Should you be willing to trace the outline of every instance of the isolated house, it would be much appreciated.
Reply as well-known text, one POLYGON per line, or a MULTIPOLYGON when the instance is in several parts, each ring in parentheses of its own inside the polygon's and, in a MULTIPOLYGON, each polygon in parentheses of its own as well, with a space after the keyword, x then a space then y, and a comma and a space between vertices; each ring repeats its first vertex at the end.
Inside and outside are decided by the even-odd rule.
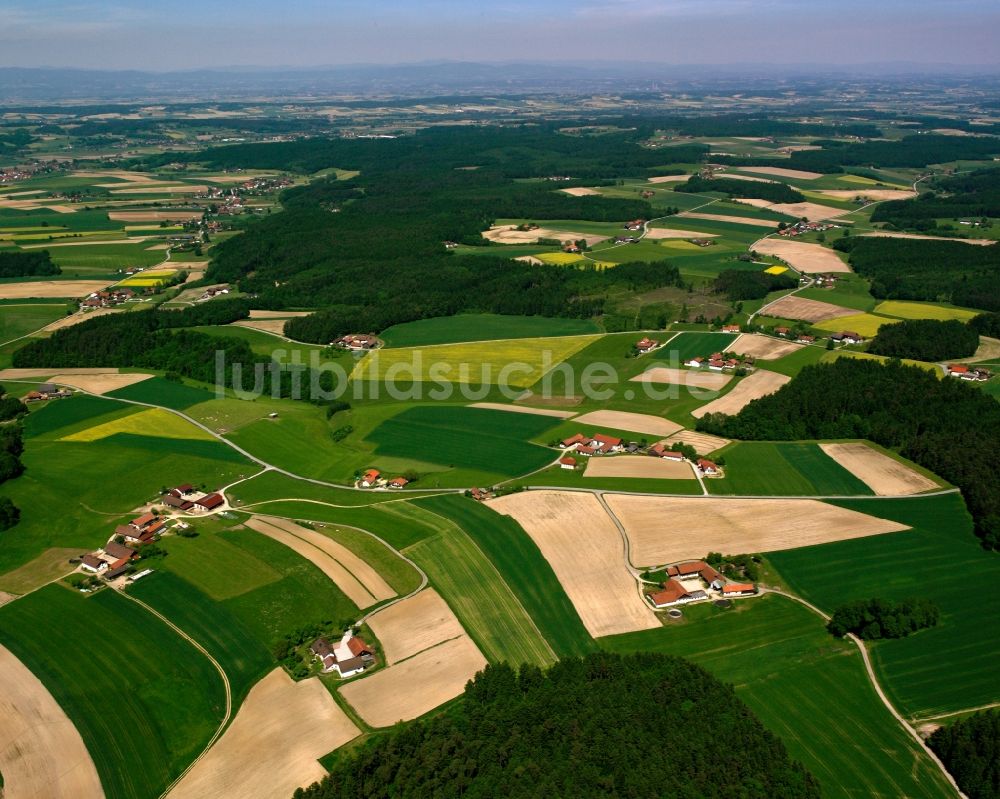
POLYGON ((721 331, 727 333, 740 333, 740 326, 735 324, 722 325, 721 331))
POLYGON ((660 342, 655 340, 650 339, 647 337, 646 336, 635 344, 637 351, 641 354, 645 354, 660 346, 660 342))
POLYGON ((360 482, 361 487, 368 488, 376 486, 380 482, 381 475, 379 471, 374 469, 368 469, 362 476, 360 482))
POLYGON ((697 462, 698 469, 705 475, 717 475, 719 472, 718 466, 713 462, 704 458, 700 458, 697 462))
POLYGON ((400 477, 395 477, 388 482, 388 487, 391 489, 401 489, 405 487, 409 482, 406 478, 400 477))

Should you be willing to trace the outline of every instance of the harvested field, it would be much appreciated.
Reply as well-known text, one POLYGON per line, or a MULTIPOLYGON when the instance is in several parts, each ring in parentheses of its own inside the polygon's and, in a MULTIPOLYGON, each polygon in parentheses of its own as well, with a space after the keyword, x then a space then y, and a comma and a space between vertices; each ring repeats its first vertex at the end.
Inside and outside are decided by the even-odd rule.
POLYGON ((171 245, 167 243, 159 243, 161 244, 156 244, 146 248, 144 248, 148 251, 161 251, 170 249, 171 245))
POLYGON ((635 377, 631 378, 631 382, 660 383, 674 384, 700 388, 719 389, 724 386, 732 379, 731 375, 716 372, 666 367, 651 367, 635 377))
POLYGON ((683 174, 681 175, 675 175, 655 176, 648 179, 647 183, 655 184, 686 181, 692 176, 688 174, 683 174))
POLYGON ((165 209, 153 211, 112 211, 107 214, 111 221, 133 222, 160 221, 190 221, 200 219, 203 215, 203 211, 199 210, 182 209, 174 210, 165 209))
POLYGON ((763 311, 763 315, 772 316, 785 319, 800 320, 813 323, 848 316, 855 315, 858 311, 833 304, 792 295, 782 298, 766 307, 763 311))
POLYGON ((729 393, 704 405, 691 412, 694 417, 699 418, 708 413, 719 413, 736 414, 751 401, 774 392, 790 381, 790 377, 765 370, 759 369, 741 380, 729 393))
POLYGON ((761 209, 768 208, 772 205, 773 201, 759 198, 733 198, 731 201, 761 209))
POLYGON ((113 190, 110 193, 114 195, 151 194, 199 193, 208 191, 207 185, 180 184, 164 185, 154 184, 150 184, 139 187, 113 190))
POLYGON ((665 439, 662 443, 669 445, 677 442, 693 446, 700 455, 705 455, 730 444, 731 440, 709 434, 690 430, 683 430, 665 439))
POLYGON ((743 180, 741 181, 755 182, 774 183, 779 182, 770 179, 746 175, 731 173, 722 173, 721 177, 724 179, 743 180))
POLYGON ((560 189, 560 191, 572 196, 599 196, 599 192, 591 188, 579 187, 574 188, 560 189))
POLYGON ((62 709, 37 677, 5 647, 0 646, 0 676, 4 689, 0 697, 0 772, 3 778, 3 796, 7 799, 103 799, 104 793, 93 762, 80 734, 62 709))
POLYGON ((490 402, 473 403, 468 407, 481 408, 539 415, 565 419, 575 416, 575 413, 571 411, 562 411, 554 409, 536 408, 531 407, 490 402))
POLYGON ((417 594, 391 605, 370 617, 368 624, 380 641, 387 663, 393 664, 446 641, 464 635, 464 629, 450 608, 433 588, 427 588, 417 594))
POLYGON ((764 238, 751 245, 750 249, 762 254, 776 256, 801 272, 806 273, 843 273, 851 271, 848 265, 837 256, 834 251, 819 244, 800 242, 774 238, 764 238))
POLYGON ((80 375, 69 372, 63 372, 52 376, 50 381, 59 385, 64 385, 96 394, 104 394, 149 379, 153 375, 140 373, 126 374, 106 374, 80 375))
POLYGON ((861 197, 874 201, 899 200, 909 199, 917 196, 917 192, 905 190, 881 189, 868 189, 863 188, 856 190, 818 190, 818 193, 834 198, 839 199, 851 200, 857 197, 861 197))
MULTIPOLYGON (((515 519, 534 541, 550 564, 588 631, 595 637, 658 627, 660 622, 640 595, 637 583, 626 565, 621 534, 595 495, 585 493, 552 491, 529 491, 505 496, 488 502, 492 509, 515 519)), ((663 528, 662 517, 656 529, 663 528)))
POLYGON ((540 238, 547 238, 562 241, 572 241, 586 240, 588 246, 606 240, 608 236, 597 235, 593 234, 588 235, 569 231, 558 231, 541 227, 533 230, 521 231, 517 230, 515 225, 493 226, 482 233, 483 237, 491 241, 501 244, 533 244, 540 238))
POLYGON ((84 297, 94 292, 102 290, 109 285, 107 281, 91 280, 45 280, 39 281, 0 284, 0 299, 47 298, 69 298, 84 297))
POLYGON ((231 323, 235 326, 243 327, 283 336, 286 320, 280 319, 242 319, 231 323))
POLYGON ((271 672, 251 689, 231 725, 208 752, 168 795, 172 799, 224 799, 235 796, 251 799, 269 799, 291 795, 296 789, 320 780, 327 773, 318 760, 358 736, 360 732, 317 677, 295 683, 280 667, 271 672))
POLYGON ((773 176, 804 180, 812 180, 824 177, 821 173, 777 167, 738 167, 743 172, 749 172, 757 174, 773 175, 773 176))
POLYGON ((810 499, 765 499, 679 498, 608 494, 605 499, 625 528, 631 544, 633 564, 649 566, 704 556, 706 552, 737 553, 760 553, 801 547, 906 530, 909 526, 810 499))
POLYGON ((96 316, 101 316, 122 311, 111 308, 99 308, 91 311, 74 313, 57 320, 42 328, 45 332, 53 332, 60 329, 73 326, 96 316))
POLYGON ((917 239, 928 240, 957 241, 973 245, 984 246, 990 246, 996 244, 995 240, 984 239, 958 238, 886 231, 877 230, 858 234, 862 236, 917 239))
POLYGON ((284 319, 295 317, 309 316, 313 312, 307 311, 279 311, 259 310, 250 310, 249 317, 251 320, 284 319))
POLYGON ((341 694, 367 723, 376 727, 388 727, 399 721, 417 718, 461 694, 467 682, 488 664, 486 659, 468 636, 464 634, 422 652, 406 661, 377 672, 368 677, 351 682, 339 690, 341 694))
POLYGON ((742 334, 733 344, 729 345, 728 350, 743 355, 750 355, 763 360, 777 359, 796 351, 804 346, 791 341, 758 334, 742 334))
POLYGON ((515 260, 535 265, 545 265, 546 262, 537 257, 529 255, 519 256, 513 259, 515 260))
POLYGON ((681 425, 654 415, 608 410, 590 412, 577 417, 575 421, 585 425, 603 426, 616 429, 661 436, 667 436, 681 429, 681 425))
POLYGON ((49 242, 42 244, 21 244, 21 248, 25 250, 91 246, 116 245, 120 245, 124 244, 129 245, 141 243, 152 236, 137 236, 137 237, 118 239, 92 239, 81 241, 65 241, 49 242))
POLYGON ((704 233, 696 231, 668 228, 649 228, 644 238, 654 240, 667 239, 713 238, 720 234, 714 233, 704 233))
MULTIPOLYGON (((255 516, 245 522, 246 526, 286 546, 316 566, 360 609, 372 606, 380 601, 347 567, 338 556, 343 547, 325 536, 297 525, 269 517, 255 516)), ((394 594, 390 588, 382 581, 391 598, 394 594)), ((351 562, 358 560, 356 556, 352 556, 351 562)))
POLYGON ((116 367, 83 367, 81 368, 65 368, 61 369, 53 368, 9 368, 0 370, 0 379, 7 380, 15 380, 47 377, 57 372, 63 376, 70 375, 74 376, 87 375, 101 375, 118 374, 120 370, 116 367))
MULTIPOLYGON (((103 170, 101 171, 77 171, 72 173, 71 177, 98 178, 113 178, 134 183, 149 183, 162 182, 155 174, 136 172, 124 170, 103 170)), ((110 183, 106 184, 95 184, 99 186, 112 188, 121 186, 121 183, 110 183)))
POLYGON ((696 479, 692 467, 687 463, 652 457, 645 455, 620 455, 622 456, 592 458, 588 459, 584 477, 650 478, 669 479, 696 479))
POLYGON ((842 216, 847 212, 842 209, 811 202, 801 202, 797 203, 786 203, 774 204, 767 206, 769 210, 789 215, 800 219, 804 217, 810 221, 820 221, 842 216))
POLYGON ((827 443, 818 445, 830 457, 864 483, 879 496, 909 495, 939 488, 937 483, 907 466, 863 443, 827 443))
POLYGON ((739 224, 770 228, 776 228, 779 222, 753 217, 746 217, 694 212, 682 212, 676 216, 682 218, 701 219, 713 221, 728 222, 734 224, 739 224))

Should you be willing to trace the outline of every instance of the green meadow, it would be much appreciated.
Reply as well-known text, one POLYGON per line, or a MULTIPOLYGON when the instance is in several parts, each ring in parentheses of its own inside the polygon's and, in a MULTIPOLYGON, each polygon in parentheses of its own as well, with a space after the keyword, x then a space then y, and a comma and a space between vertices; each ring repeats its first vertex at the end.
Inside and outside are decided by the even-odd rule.
POLYGON ((11 304, 0 306, 0 341, 5 343, 30 334, 66 315, 67 305, 63 303, 49 304, 32 304, 18 305, 11 304))
POLYGON ((710 493, 742 495, 838 495, 842 496, 861 495, 869 496, 873 493, 869 487, 827 455, 814 443, 737 442, 724 448, 716 454, 725 458, 724 477, 707 480, 706 485, 710 493))
POLYGON ((503 316, 492 314, 463 314, 452 317, 441 317, 396 325, 385 330, 380 335, 387 347, 408 347, 487 340, 567 336, 602 332, 596 322, 589 320, 516 316, 503 316))
POLYGON ((88 598, 53 584, 0 609, 0 640, 39 677, 79 731, 92 756, 107 796, 112 799, 147 799, 158 795, 203 748, 224 716, 224 696, 222 680, 208 659, 149 612, 108 589, 88 598), (58 642, 59 654, 53 652, 53 642, 58 642))
POLYGON ((148 250, 150 241, 134 244, 92 244, 77 246, 50 247, 49 252, 52 260, 66 272, 71 273, 74 268, 83 267, 102 270, 109 273, 133 266, 147 267, 164 262, 164 252, 160 250, 148 250))

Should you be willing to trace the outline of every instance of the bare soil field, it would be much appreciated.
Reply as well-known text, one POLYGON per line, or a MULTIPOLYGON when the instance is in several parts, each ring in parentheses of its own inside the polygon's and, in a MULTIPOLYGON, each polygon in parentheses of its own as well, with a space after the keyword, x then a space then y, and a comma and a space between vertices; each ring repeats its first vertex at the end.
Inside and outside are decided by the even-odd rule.
POLYGON ((0 646, 0 680, 4 688, 0 695, 0 772, 3 778, 3 799, 103 799, 104 793, 91 757, 78 731, 38 678, 5 647, 0 646))
POLYGON ((465 635, 464 629, 450 608, 433 588, 427 588, 417 594, 391 605, 369 617, 368 624, 381 643, 387 663, 393 664, 450 639, 465 635))
POLYGON ((244 522, 247 527, 285 545, 318 568, 360 609, 376 604, 378 600, 372 594, 342 563, 328 552, 325 547, 320 547, 312 540, 272 524, 268 517, 255 516, 244 522))
POLYGON ((231 725, 214 745, 168 795, 172 799, 226 799, 237 796, 247 799, 271 799, 275 797, 290 797, 295 790, 322 779, 326 772, 318 760, 358 736, 360 732, 317 677, 295 682, 280 667, 271 672, 251 689, 231 725))
POLYGON ((203 211, 193 211, 189 209, 183 209, 173 210, 166 209, 153 211, 112 211, 107 215, 111 221, 135 222, 156 221, 190 221, 200 219, 203 215, 203 211))
POLYGON ((774 316, 779 318, 800 320, 810 322, 817 322, 857 314, 857 311, 830 303, 808 299, 793 295, 782 298, 767 307, 764 311, 764 315, 774 316))
POLYGON ((46 280, 38 281, 0 284, 0 299, 47 298, 69 298, 84 297, 94 292, 102 290, 110 284, 106 281, 88 280, 46 280))
POLYGON ((910 495, 939 488, 937 483, 903 464, 863 443, 824 443, 819 446, 825 453, 863 482, 879 496, 910 495))
POLYGON ((692 446, 701 455, 706 455, 732 442, 727 439, 709 434, 690 430, 683 430, 670 436, 662 442, 668 445, 679 442, 692 446))
POLYGON ((772 205, 772 201, 760 198, 732 198, 732 201, 738 203, 762 209, 768 208, 772 205))
POLYGON ((78 312, 57 320, 41 329, 46 332, 53 332, 60 329, 73 326, 94 317, 107 315, 113 313, 118 313, 122 311, 111 308, 100 308, 87 312, 78 312))
POLYGON ((283 319, 306 316, 310 315, 311 311, 281 311, 261 310, 250 310, 249 315, 250 320, 283 319))
POLYGON ((104 394, 149 379, 153 375, 138 373, 78 375, 71 372, 62 372, 51 377, 50 382, 60 385, 64 385, 95 394, 104 394))
POLYGON ((532 230, 518 231, 515 225, 504 225, 502 226, 495 226, 482 233, 483 237, 491 241, 501 244, 533 244, 540 238, 548 238, 563 241, 573 240, 574 241, 585 240, 589 246, 605 240, 607 236, 585 234, 567 231, 557 231, 542 227, 532 230))
POLYGON ((631 378, 631 382, 658 383, 674 384, 692 387, 715 389, 720 389, 732 379, 732 375, 715 372, 658 366, 647 369, 641 374, 631 378))
MULTIPOLYGON (((162 182, 162 180, 155 175, 147 173, 135 172, 124 170, 104 170, 100 171, 77 171, 72 173, 72 177, 95 178, 113 178, 134 183, 149 183, 162 182)), ((95 184, 101 187, 108 188, 120 187, 122 183, 110 183, 106 184, 95 184)))
POLYGON ((209 191, 207 185, 179 184, 169 184, 165 185, 155 184, 150 184, 139 187, 113 190, 110 193, 114 195, 135 194, 190 193, 197 193, 209 191))
POLYGON ((768 205, 769 210, 789 215, 798 218, 804 217, 810 221, 819 221, 836 217, 842 216, 847 212, 842 209, 811 202, 801 202, 797 203, 783 203, 768 205))
POLYGON ((614 429, 631 431, 652 435, 667 436, 683 428, 681 426, 667 419, 651 415, 618 411, 605 410, 589 412, 578 417, 574 420, 585 425, 604 426, 614 429))
POLYGON ((599 196, 599 192, 591 188, 579 187, 574 188, 560 189, 560 191, 572 196, 599 196))
POLYGON ((767 552, 863 537, 909 529, 904 525, 809 499, 725 499, 717 497, 674 498, 608 494, 605 499, 626 530, 631 543, 632 560, 635 565, 650 566, 703 557, 708 551, 727 554, 767 552))
POLYGON ((647 182, 652 184, 656 184, 687 181, 691 176, 687 174, 680 175, 674 175, 656 176, 649 178, 647 182))
POLYGON ((536 408, 499 403, 489 402, 472 403, 469 407, 497 410, 538 415, 564 419, 574 417, 575 413, 571 411, 562 411, 554 409, 536 408))
MULTIPOLYGON (((491 500, 487 503, 497 512, 512 516, 534 541, 550 564, 588 631, 595 637, 658 627, 659 621, 640 595, 637 582, 629 572, 619 531, 596 497, 588 493, 551 491, 526 491, 491 500)), ((657 529, 662 529, 664 519, 660 518, 657 529)))
POLYGON ((730 392, 692 411, 693 417, 700 418, 706 414, 719 412, 729 414, 736 414, 752 400, 775 392, 791 379, 787 376, 765 370, 759 369, 741 380, 730 392))
POLYGON ((705 213, 687 211, 676 215, 681 218, 703 219, 705 220, 727 222, 734 224, 739 224, 770 228, 777 228, 778 222, 759 218, 735 216, 705 213))
POLYGON ((722 178, 726 179, 743 180, 741 181, 755 182, 774 183, 779 182, 770 179, 726 172, 722 174, 722 178))
POLYGON ((857 190, 820 190, 817 192, 833 198, 851 200, 857 197, 862 197, 874 201, 898 200, 909 199, 917 196, 917 192, 905 190, 875 189, 866 189, 862 188, 857 190))
POLYGON ((585 477, 650 478, 669 479, 696 479, 691 464, 643 455, 621 455, 623 456, 591 458, 587 462, 585 477))
POLYGON ((461 694, 467 682, 488 664, 486 659, 468 636, 464 634, 424 651, 405 661, 376 672, 370 676, 350 682, 339 690, 341 694, 367 723, 376 727, 388 727, 399 721, 417 718, 461 694))
POLYGON ((771 337, 759 334, 743 334, 734 342, 728 346, 728 350, 743 355, 750 355, 763 360, 777 359, 789 354, 805 346, 791 341, 771 337))
POLYGON ((353 575, 377 601, 383 601, 396 596, 396 592, 374 568, 348 548, 320 532, 279 517, 256 517, 274 526, 305 540, 337 561, 353 575))
POLYGON ((812 180, 824 177, 821 173, 777 167, 740 167, 741 171, 787 178, 805 180, 812 180))
POLYGON ((244 327, 278 335, 284 337, 284 327, 287 320, 281 319, 242 319, 231 323, 235 326, 244 327))
POLYGON ((931 240, 958 241, 973 245, 982 246, 989 246, 997 244, 994 240, 986 239, 957 238, 887 231, 877 230, 858 234, 863 236, 901 238, 931 240))
POLYGON ((9 368, 0 370, 0 379, 9 380, 16 380, 47 377, 56 373, 64 376, 69 375, 75 376, 82 375, 101 375, 118 374, 120 370, 116 367, 82 367, 80 368, 64 368, 60 369, 54 368, 9 368))
POLYGON ((759 240, 749 247, 759 253, 776 256, 803 273, 845 273, 851 271, 848 265, 837 256, 834 251, 819 244, 800 242, 770 237, 759 240))
POLYGON ((649 228, 644 238, 653 240, 666 239, 712 238, 720 235, 713 233, 704 233, 688 230, 668 228, 649 228))

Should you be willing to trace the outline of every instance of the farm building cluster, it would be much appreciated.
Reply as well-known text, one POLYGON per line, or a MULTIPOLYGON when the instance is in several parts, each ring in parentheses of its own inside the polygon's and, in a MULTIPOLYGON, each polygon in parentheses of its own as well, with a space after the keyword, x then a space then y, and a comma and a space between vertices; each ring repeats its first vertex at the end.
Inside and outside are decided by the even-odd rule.
POLYGON ((369 351, 381 347, 381 341, 374 334, 348 334, 333 342, 331 342, 331 346, 337 346, 352 352, 356 352, 369 351))
POLYGON ((310 650, 314 658, 319 661, 322 673, 336 673, 342 678, 354 676, 371 667, 375 662, 373 650, 367 643, 348 630, 336 644, 331 644, 327 638, 321 636, 311 644, 310 650))
POLYGON ((51 383, 43 383, 38 385, 36 389, 28 392, 23 399, 25 403, 31 403, 56 399, 66 398, 72 396, 73 392, 67 389, 61 388, 51 383))
POLYGON ((987 381, 992 378, 992 373, 986 368, 961 364, 949 364, 947 368, 948 375, 962 380, 982 382, 987 381))
POLYGON ((743 355, 727 352, 716 352, 706 356, 696 356, 684 362, 684 366, 693 369, 704 369, 717 372, 728 372, 738 370, 748 373, 753 371, 755 367, 755 358, 751 355, 743 355))
POLYGON ((815 342, 816 338, 815 336, 803 333, 794 333, 791 328, 784 326, 775 326, 772 331, 773 335, 783 338, 794 338, 796 343, 807 344, 811 344, 815 342))
MULTIPOLYGON (((589 434, 577 433, 563 440, 558 443, 559 449, 568 452, 573 452, 584 457, 590 457, 621 454, 637 455, 642 454, 679 462, 691 462, 702 476, 719 476, 722 472, 718 465, 705 458, 689 458, 682 450, 669 448, 662 442, 652 444, 647 446, 636 442, 627 442, 620 438, 598 433, 589 434)), ((575 458, 569 455, 565 455, 559 459, 560 468, 575 469, 578 464, 575 458)))
POLYGON ((716 569, 703 561, 691 561, 668 566, 665 571, 667 579, 660 585, 660 589, 646 593, 647 600, 657 609, 668 608, 713 598, 730 599, 736 597, 752 596, 758 594, 758 589, 753 583, 740 583, 730 582, 716 569))
POLYGON ((391 478, 387 478, 383 477, 380 471, 375 469, 367 469, 360 477, 357 481, 357 485, 362 488, 374 489, 379 488, 400 489, 404 488, 410 481, 406 478, 399 476, 391 478))
POLYGON ((793 238, 806 233, 815 232, 824 232, 831 229, 839 228, 841 226, 826 222, 818 222, 801 220, 795 223, 779 229, 776 231, 777 235, 787 238, 793 238))
POLYGON ((136 299, 137 293, 131 289, 126 287, 119 287, 92 293, 82 300, 80 304, 81 310, 114 307, 136 299))

